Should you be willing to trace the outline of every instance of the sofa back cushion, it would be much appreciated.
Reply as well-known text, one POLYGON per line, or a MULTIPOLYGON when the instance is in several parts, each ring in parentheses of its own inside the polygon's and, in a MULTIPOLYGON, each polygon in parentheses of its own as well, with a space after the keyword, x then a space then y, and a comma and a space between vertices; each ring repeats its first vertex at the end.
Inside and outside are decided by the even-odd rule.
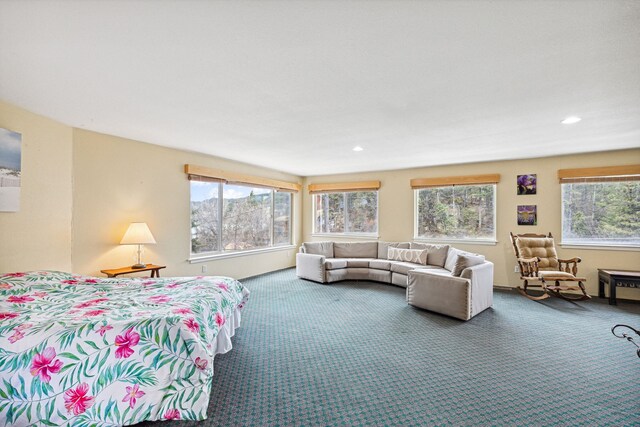
POLYGON ((463 271, 464 270, 469 267, 474 267, 472 266, 483 264, 485 260, 484 256, 472 255, 467 255, 459 254, 454 268, 451 272, 452 276, 460 277, 463 271))
POLYGON ((445 263, 444 268, 452 272, 455 270, 459 255, 481 257, 484 261, 484 257, 483 255, 467 252, 451 247, 450 247, 448 251, 447 258, 445 263))
POLYGON ((389 247, 405 249, 410 249, 410 242, 378 242, 378 254, 377 259, 388 259, 388 249, 389 247))
POLYGON ((334 242, 326 241, 328 242, 307 242, 302 244, 305 253, 318 255, 322 255, 328 258, 334 258, 334 242))
POLYGON ((449 245, 441 245, 429 244, 417 243, 411 242, 411 249, 422 249, 428 251, 428 255, 427 264, 440 267, 444 267, 447 258, 449 247, 449 245))
POLYGON ((426 250, 414 249, 402 249, 391 247, 389 247, 388 252, 388 258, 389 260, 409 262, 419 264, 426 265, 427 261, 428 251, 426 250))
POLYGON ((333 246, 334 252, 334 256, 337 258, 377 258, 378 242, 334 242, 333 246))

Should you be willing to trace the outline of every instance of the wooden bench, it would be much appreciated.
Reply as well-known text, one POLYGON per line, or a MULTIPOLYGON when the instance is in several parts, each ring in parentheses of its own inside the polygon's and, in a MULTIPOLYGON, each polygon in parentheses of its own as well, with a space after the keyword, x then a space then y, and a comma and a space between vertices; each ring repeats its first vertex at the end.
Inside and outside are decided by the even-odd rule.
POLYGON ((609 305, 617 305, 616 298, 616 287, 640 288, 640 271, 639 271, 604 269, 598 269, 599 283, 599 289, 598 296, 601 298, 605 298, 605 283, 609 283, 609 305))

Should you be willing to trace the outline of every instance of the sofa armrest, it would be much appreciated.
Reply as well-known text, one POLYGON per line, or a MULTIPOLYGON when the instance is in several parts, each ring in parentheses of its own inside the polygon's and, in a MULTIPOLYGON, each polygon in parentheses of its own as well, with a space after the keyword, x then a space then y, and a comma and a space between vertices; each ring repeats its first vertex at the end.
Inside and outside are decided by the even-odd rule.
POLYGON ((325 283, 325 256, 313 254, 301 253, 296 253, 296 275, 299 277, 315 281, 321 283, 325 283))
POLYGON ((493 302, 493 287, 494 267, 493 263, 486 261, 485 263, 468 268, 462 271, 461 277, 469 279, 471 283, 471 316, 475 315, 487 308, 492 306, 493 302))
POLYGON ((408 304, 464 320, 468 320, 472 317, 471 310, 471 281, 466 278, 430 273, 426 271, 411 270, 408 275, 408 284, 406 292, 406 296, 408 304))

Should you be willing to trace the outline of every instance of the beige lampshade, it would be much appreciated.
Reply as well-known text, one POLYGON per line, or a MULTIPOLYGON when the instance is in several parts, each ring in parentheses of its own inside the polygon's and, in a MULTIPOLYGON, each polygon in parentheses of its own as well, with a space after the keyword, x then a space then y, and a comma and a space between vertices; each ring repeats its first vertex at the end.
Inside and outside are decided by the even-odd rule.
POLYGON ((135 222, 130 224, 120 243, 121 244, 156 244, 154 237, 146 223, 142 222, 135 222))

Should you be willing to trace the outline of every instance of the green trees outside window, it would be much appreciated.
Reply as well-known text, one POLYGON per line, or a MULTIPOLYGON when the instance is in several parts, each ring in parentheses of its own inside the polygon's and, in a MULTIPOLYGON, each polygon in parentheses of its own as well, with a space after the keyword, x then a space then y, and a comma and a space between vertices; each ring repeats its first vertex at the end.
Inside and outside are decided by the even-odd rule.
POLYGON ((487 185, 465 185, 427 188, 416 190, 416 238, 448 240, 459 240, 466 239, 495 241, 495 184, 487 185))
POLYGON ((361 191, 355 192, 323 193, 314 195, 313 203, 314 221, 314 233, 319 234, 352 234, 375 235, 378 231, 378 191, 361 191))
POLYGON ((191 181, 191 254, 242 251, 291 244, 291 193, 279 192, 269 189, 238 185, 232 185, 216 182, 191 181))
POLYGON ((640 181, 616 181, 614 182, 598 182, 568 183, 562 184, 562 243, 622 246, 640 246, 640 181))

